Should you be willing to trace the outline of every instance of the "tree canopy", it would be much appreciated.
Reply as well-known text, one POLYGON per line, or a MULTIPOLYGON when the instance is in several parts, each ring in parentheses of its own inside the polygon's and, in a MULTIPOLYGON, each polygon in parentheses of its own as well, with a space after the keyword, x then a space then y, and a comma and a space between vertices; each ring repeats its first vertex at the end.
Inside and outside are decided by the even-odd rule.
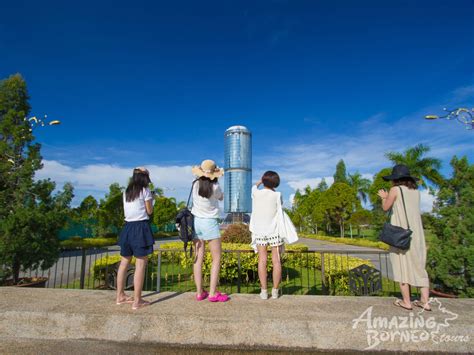
POLYGON ((15 283, 19 280, 19 271, 39 267, 45 269, 51 267, 59 256, 59 247, 58 232, 65 222, 73 195, 72 185, 66 184, 63 190, 53 195, 55 188, 55 183, 49 180, 34 181, 34 172, 42 167, 40 151, 40 145, 34 142, 34 137, 27 119, 30 109, 26 84, 22 77, 16 74, 0 82, 0 157, 0 219, 0 265, 4 265, 7 276, 12 276, 15 283))
POLYGON ((442 184, 435 203, 434 212, 437 217, 433 222, 433 230, 435 237, 431 242, 428 252, 428 271, 435 286, 443 291, 462 295, 470 297, 474 296, 474 288, 473 284, 474 272, 474 164, 470 164, 465 156, 461 159, 454 157, 451 161, 451 166, 454 174, 442 184))

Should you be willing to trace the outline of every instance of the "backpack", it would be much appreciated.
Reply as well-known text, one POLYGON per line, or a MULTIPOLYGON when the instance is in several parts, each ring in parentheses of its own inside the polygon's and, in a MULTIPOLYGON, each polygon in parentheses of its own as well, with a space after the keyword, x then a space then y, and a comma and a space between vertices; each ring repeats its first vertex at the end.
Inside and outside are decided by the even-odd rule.
POLYGON ((193 189, 194 184, 197 180, 193 181, 191 189, 186 206, 186 207, 180 210, 177 215, 175 221, 177 228, 179 232, 179 238, 183 241, 184 245, 184 250, 186 253, 188 243, 191 243, 189 251, 189 256, 192 257, 192 242, 196 235, 194 227, 194 217, 189 209, 189 204, 191 197, 193 189))

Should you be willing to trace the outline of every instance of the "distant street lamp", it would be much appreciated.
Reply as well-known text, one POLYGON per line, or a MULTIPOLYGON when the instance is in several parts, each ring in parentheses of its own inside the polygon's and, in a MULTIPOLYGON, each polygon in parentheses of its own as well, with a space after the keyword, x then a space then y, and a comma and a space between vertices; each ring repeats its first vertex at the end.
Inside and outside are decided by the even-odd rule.
POLYGON ((466 108, 459 108, 452 110, 446 108, 442 109, 448 113, 444 116, 432 115, 426 115, 424 119, 430 120, 441 119, 452 120, 456 120, 461 123, 465 125, 467 130, 474 130, 474 108, 470 109, 466 108))

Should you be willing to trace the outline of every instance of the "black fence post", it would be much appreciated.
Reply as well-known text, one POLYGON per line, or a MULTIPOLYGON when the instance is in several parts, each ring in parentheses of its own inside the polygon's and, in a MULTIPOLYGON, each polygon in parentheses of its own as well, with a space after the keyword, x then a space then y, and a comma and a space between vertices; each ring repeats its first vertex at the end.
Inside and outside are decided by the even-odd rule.
POLYGON ((325 276, 325 262, 324 253, 321 253, 321 274, 322 288, 323 294, 327 294, 327 290, 325 276))
POLYGON ((82 253, 81 263, 80 280, 80 289, 84 289, 85 279, 86 261, 86 249, 84 248, 81 249, 82 253))
POLYGON ((162 254, 161 250, 158 251, 157 266, 157 287, 156 291, 159 293, 160 292, 161 284, 161 262, 162 254))
POLYGON ((237 293, 240 293, 241 291, 241 253, 242 252, 238 251, 238 272, 237 289, 237 293))

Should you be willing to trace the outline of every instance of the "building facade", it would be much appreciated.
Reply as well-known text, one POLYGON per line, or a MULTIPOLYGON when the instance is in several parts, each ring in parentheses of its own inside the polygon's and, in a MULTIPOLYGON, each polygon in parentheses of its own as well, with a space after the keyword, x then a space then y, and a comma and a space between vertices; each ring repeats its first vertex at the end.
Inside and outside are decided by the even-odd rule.
POLYGON ((232 221, 247 219, 242 215, 251 212, 252 159, 252 136, 250 130, 243 126, 232 126, 225 131, 224 138, 224 170, 225 186, 224 211, 230 215, 232 221))

